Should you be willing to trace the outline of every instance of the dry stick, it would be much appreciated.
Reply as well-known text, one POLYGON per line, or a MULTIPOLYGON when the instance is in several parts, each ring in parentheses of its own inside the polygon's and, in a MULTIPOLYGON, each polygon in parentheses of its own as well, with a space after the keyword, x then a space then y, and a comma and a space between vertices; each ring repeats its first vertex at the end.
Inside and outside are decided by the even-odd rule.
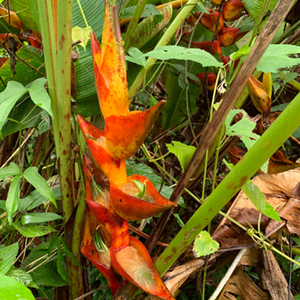
POLYGON ((218 286, 214 292, 209 299, 210 300, 215 300, 218 296, 234 271, 237 265, 246 251, 247 250, 246 248, 241 250, 240 250, 238 254, 232 263, 230 267, 227 271, 225 275, 220 282, 218 286))
POLYGON ((214 117, 204 130, 200 140, 199 145, 196 149, 192 158, 184 173, 181 177, 171 196, 170 200, 177 202, 197 168, 204 158, 207 150, 213 141, 216 135, 219 131, 227 115, 232 107, 235 103, 251 75, 255 71, 256 66, 271 42, 276 32, 280 26, 294 2, 293 0, 279 0, 264 28, 258 37, 245 62, 242 66, 236 78, 233 82, 228 92, 225 96, 219 109, 215 112, 214 117))

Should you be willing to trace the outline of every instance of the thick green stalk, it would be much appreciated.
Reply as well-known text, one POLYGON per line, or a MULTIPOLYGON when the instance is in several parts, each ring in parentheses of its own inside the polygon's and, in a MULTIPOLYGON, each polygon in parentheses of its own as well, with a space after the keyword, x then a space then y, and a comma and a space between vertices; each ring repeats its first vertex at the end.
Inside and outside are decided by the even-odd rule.
POLYGON ((57 72, 56 67, 56 50, 55 39, 54 24, 52 10, 52 0, 42 0, 38 2, 38 7, 40 19, 40 23, 41 33, 43 40, 44 58, 45 62, 48 87, 49 95, 51 99, 51 107, 53 114, 53 125, 54 135, 57 152, 59 152, 59 132, 58 113, 56 104, 57 100, 55 91, 56 83, 56 76, 57 72))
MULTIPOLYGON (((72 28, 72 16, 73 0, 59 0, 57 10, 57 86, 56 90, 57 94, 57 110, 59 113, 59 140, 60 144, 59 163, 60 179, 64 217, 66 223, 69 219, 74 209, 73 180, 73 168, 74 164, 71 161, 72 150, 71 143, 71 54, 71 48, 72 40, 71 36, 72 28)), ((83 284, 82 269, 75 265, 68 257, 68 274, 70 283, 69 288, 70 299, 74 299, 80 296, 84 293, 83 284)), ((65 236, 66 240, 71 242, 72 251, 75 257, 80 258, 80 232, 81 226, 79 227, 81 221, 78 216, 82 217, 82 209, 83 205, 80 205, 78 214, 76 214, 74 225, 75 231, 65 230, 65 236)))
MULTIPOLYGON (((157 44, 155 48, 167 45, 170 40, 180 26, 187 16, 198 2, 198 0, 189 0, 176 17, 165 33, 157 44)), ((133 99, 133 98, 138 91, 139 88, 142 84, 146 75, 150 70, 156 61, 156 59, 151 57, 149 57, 146 62, 146 66, 139 73, 135 79, 129 90, 129 99, 133 99)))
POLYGON ((139 0, 136 6, 136 8, 129 24, 128 28, 126 32, 124 50, 126 51, 128 50, 131 43, 131 41, 134 35, 134 32, 138 24, 140 18, 144 9, 145 5, 147 4, 147 0, 139 0))
POLYGON ((211 194, 180 231, 165 250, 156 262, 156 266, 160 274, 164 274, 183 252, 187 246, 191 244, 196 237, 206 226, 212 219, 238 191, 255 173, 263 164, 285 141, 300 125, 299 110, 300 112, 300 92, 277 119, 246 154, 244 157, 233 169, 211 194))

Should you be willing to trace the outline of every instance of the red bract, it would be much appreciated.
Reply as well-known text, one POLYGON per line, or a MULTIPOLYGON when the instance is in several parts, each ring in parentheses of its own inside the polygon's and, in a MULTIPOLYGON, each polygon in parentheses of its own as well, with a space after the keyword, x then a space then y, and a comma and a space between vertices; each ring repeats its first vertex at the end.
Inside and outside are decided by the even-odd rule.
POLYGON ((117 278, 116 279, 116 274, 112 268, 111 263, 110 251, 109 248, 100 252, 97 250, 93 242, 93 234, 99 229, 97 229, 100 225, 93 215, 89 209, 87 209, 86 212, 85 226, 81 251, 98 270, 98 271, 102 273, 107 280, 111 290, 113 296, 117 291, 121 287, 117 278))
POLYGON ((134 175, 129 177, 128 178, 128 182, 122 185, 118 186, 112 182, 110 188, 110 200, 114 210, 117 214, 126 219, 132 221, 144 219, 158 214, 173 207, 177 206, 177 204, 168 200, 161 195, 160 195, 151 181, 145 177, 140 175, 134 175), (141 199, 136 196, 139 191, 134 181, 135 179, 145 185, 146 191, 144 197, 141 199))
POLYGON ((246 31, 242 32, 239 33, 240 28, 229 27, 225 27, 227 28, 223 28, 220 33, 219 39, 221 46, 226 47, 231 45, 236 42, 246 34, 246 31))
POLYGON ((157 272, 153 263, 144 245, 134 237, 130 236, 130 242, 129 246, 118 251, 114 246, 113 242, 111 249, 111 259, 113 267, 120 275, 133 283, 140 288, 147 292, 151 294, 167 300, 175 300, 175 299, 168 290, 165 286, 162 280, 157 272))
POLYGON ((217 53, 221 55, 222 54, 222 50, 221 47, 220 42, 216 40, 217 41, 210 42, 212 41, 195 42, 191 42, 191 44, 193 47, 201 49, 211 53, 217 53), (210 47, 210 52, 209 50, 210 47))
MULTIPOLYGON (((208 90, 213 91, 214 89, 214 88, 216 81, 217 75, 213 73, 208 73, 207 76, 208 86, 208 90)), ((203 73, 196 74, 197 78, 199 79, 201 83, 205 84, 206 80, 206 74, 205 72, 203 73)))
POLYGON ((218 19, 219 19, 219 20, 218 25, 217 31, 219 31, 223 28, 224 24, 223 16, 221 14, 220 18, 219 17, 219 13, 218 11, 214 11, 210 9, 208 9, 209 13, 210 14, 204 13, 200 20, 200 21, 204 27, 205 26, 209 31, 214 32, 216 31, 216 26, 218 19))
POLYGON ((240 17, 240 12, 244 9, 244 5, 241 1, 237 0, 228 0, 230 1, 226 1, 223 8, 223 16, 225 21, 232 21, 240 17))

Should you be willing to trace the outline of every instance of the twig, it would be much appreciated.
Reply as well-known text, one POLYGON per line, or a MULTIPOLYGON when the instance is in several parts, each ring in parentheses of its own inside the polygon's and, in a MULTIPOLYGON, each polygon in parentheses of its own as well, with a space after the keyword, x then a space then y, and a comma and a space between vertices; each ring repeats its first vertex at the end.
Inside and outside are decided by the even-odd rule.
POLYGON ((220 282, 218 286, 214 292, 209 299, 210 300, 215 300, 218 296, 227 282, 234 271, 237 265, 246 251, 247 250, 246 248, 241 250, 240 250, 238 254, 227 271, 225 275, 220 282))
POLYGON ((83 299, 96 292, 104 289, 108 289, 109 288, 108 284, 107 286, 100 287, 85 294, 81 296, 74 299, 75 300, 79 300, 83 299))

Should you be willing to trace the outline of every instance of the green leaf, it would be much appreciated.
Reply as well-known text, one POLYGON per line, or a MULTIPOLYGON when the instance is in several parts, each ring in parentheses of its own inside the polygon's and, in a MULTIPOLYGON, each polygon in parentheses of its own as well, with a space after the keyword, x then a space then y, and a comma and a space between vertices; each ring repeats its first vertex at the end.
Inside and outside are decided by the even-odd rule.
POLYGON ((29 92, 31 99, 37 106, 42 108, 48 112, 50 116, 54 117, 53 116, 51 108, 51 100, 44 86, 48 79, 44 78, 39 78, 32 83, 29 89, 29 92))
MULTIPOLYGON (((147 4, 146 4, 142 13, 141 18, 145 18, 150 17, 155 15, 159 15, 161 14, 159 10, 157 9, 155 5, 147 4)), ((125 19, 132 17, 133 14, 136 9, 136 6, 131 6, 124 9, 120 12, 119 17, 120 20, 125 19)))
POLYGON ((9 81, 7 86, 5 90, 5 91, 0 94, 0 128, 1 130, 10 112, 18 100, 24 95, 25 95, 28 90, 21 84, 17 82, 13 81, 9 81))
POLYGON ((6 201, 4 200, 0 200, 0 209, 6 211, 6 206, 5 205, 6 201))
MULTIPOLYGON (((25 25, 32 30, 38 32, 40 32, 37 22, 36 22, 31 10, 28 5, 28 0, 11 0, 10 2, 14 10, 17 14, 18 16, 25 25)), ((36 0, 33 2, 37 2, 36 0)))
POLYGON ((300 46, 290 45, 280 44, 276 45, 274 44, 270 44, 257 66, 257 70, 265 73, 270 72, 274 73, 278 72, 278 69, 282 68, 291 67, 296 65, 300 63, 300 58, 292 58, 287 55, 300 53, 300 46))
POLYGON ((16 81, 20 83, 25 86, 36 79, 45 76, 36 71, 37 68, 41 73, 45 73, 44 60, 43 56, 43 52, 31 46, 27 45, 21 47, 16 53, 19 57, 27 62, 31 66, 35 69, 33 69, 23 63, 18 61, 15 68, 16 74, 13 74, 11 69, 9 59, 1 68, 1 77, 4 82, 0 81, 0 92, 4 90, 5 88, 4 84, 8 84, 9 81, 16 81))
POLYGON ((22 224, 25 225, 25 224, 40 223, 47 222, 59 219, 62 219, 63 221, 63 217, 54 213, 45 212, 41 213, 29 213, 22 215, 21 220, 22 224))
POLYGON ((60 239, 62 243, 63 247, 64 245, 64 250, 69 257, 75 265, 80 266, 78 267, 82 267, 78 262, 74 255, 73 254, 68 247, 66 242, 64 238, 65 237, 60 237, 60 239))
POLYGON ((186 48, 178 46, 161 46, 143 55, 158 59, 165 60, 173 59, 182 60, 190 60, 199 63, 204 67, 214 66, 215 67, 221 67, 222 63, 218 62, 211 54, 205 51, 200 49, 190 48, 186 48))
POLYGON ((257 26, 260 24, 268 9, 270 5, 271 1, 269 0, 244 0, 244 4, 246 9, 253 18, 256 25, 257 26))
POLYGON ((41 120, 38 125, 39 134, 43 134, 42 133, 46 132, 51 129, 50 121, 50 117, 48 113, 46 111, 42 111, 41 114, 41 120))
POLYGON ((51 188, 46 181, 38 172, 37 168, 35 167, 28 167, 23 174, 24 178, 34 186, 39 193, 51 202, 57 207, 56 202, 54 198, 53 193, 51 188))
POLYGON ((9 189, 9 190, 6 202, 6 206, 8 221, 11 226, 12 222, 12 221, 14 213, 17 211, 19 202, 19 191, 20 175, 18 175, 14 177, 14 178, 9 189))
POLYGON ((57 243, 58 240, 59 242, 59 238, 57 234, 53 233, 51 241, 48 248, 48 255, 50 256, 52 251, 57 243))
POLYGON ((67 265, 65 257, 64 257, 62 252, 61 245, 62 244, 58 243, 57 260, 57 268, 58 272, 63 279, 68 283, 68 276, 67 265))
POLYGON ((26 287, 20 282, 13 278, 0 274, 0 283, 1 281, 0 290, 0 299, 3 300, 35 300, 30 290, 26 287))
POLYGON ((196 238, 194 242, 193 250, 195 257, 199 257, 204 256, 211 254, 215 252, 219 249, 219 243, 214 240, 213 239, 207 231, 202 231, 196 238))
POLYGON ((18 230, 23 236, 30 238, 33 237, 43 236, 52 232, 56 230, 49 225, 22 225, 22 223, 20 222, 15 222, 17 223, 13 223, 13 225, 17 231, 18 230))
POLYGON ((184 223, 180 217, 179 214, 173 214, 173 215, 175 218, 178 224, 181 228, 184 226, 184 223))
POLYGON ((28 287, 33 287, 38 288, 34 283, 32 278, 30 274, 21 269, 14 269, 16 270, 11 270, 6 274, 9 276, 15 279, 23 284, 28 287))
POLYGON ((269 217, 279 222, 282 222, 278 213, 271 205, 266 202, 265 197, 265 196, 260 190, 252 181, 248 181, 242 188, 243 191, 260 213, 264 214, 269 217))
POLYGON ((90 39, 90 34, 92 31, 91 25, 85 28, 81 28, 78 26, 74 26, 72 29, 72 41, 75 42, 79 40, 82 40, 82 42, 78 44, 81 45, 84 49, 85 52, 86 50, 86 46, 88 42, 90 39))
POLYGON ((166 144, 167 147, 169 151, 175 155, 178 159, 179 161, 183 171, 184 171, 190 160, 196 148, 193 146, 189 146, 180 142, 173 141, 173 145, 169 144, 166 144))
POLYGON ((8 118, 12 120, 7 120, 2 129, 3 138, 16 132, 19 132, 24 129, 37 126, 41 119, 41 113, 43 110, 35 105, 31 99, 27 99, 26 101, 22 101, 16 105, 14 107, 8 116, 8 118))
MULTIPOLYGON (((21 212, 26 209, 29 211, 38 206, 42 204, 47 202, 49 200, 44 197, 36 190, 35 190, 32 192, 26 197, 22 199, 20 199, 18 209, 21 212)), ((61 194, 60 187, 57 187, 52 190, 55 200, 60 200, 61 196, 61 194)))
POLYGON ((146 61, 145 57, 144 57, 142 52, 137 48, 133 47, 131 47, 130 49, 129 47, 128 54, 131 56, 127 56, 126 54, 125 58, 126 60, 131 62, 142 66, 145 67, 146 61))
MULTIPOLYGON (((35 271, 30 273, 34 281, 38 286, 42 285, 55 286, 63 286, 67 284, 61 277, 58 273, 56 264, 55 257, 50 260, 44 263, 39 267, 34 270, 35 271)), ((35 268, 36 266, 40 264, 48 258, 46 257, 48 253, 49 242, 46 242, 32 249, 28 256, 26 258, 22 265, 22 269, 23 268, 32 263, 35 262, 31 268, 35 268)))
POLYGON ((0 179, 5 178, 11 176, 19 175, 20 174, 20 170, 18 166, 14 163, 12 162, 9 164, 10 165, 1 169, 0 170, 0 179))
POLYGON ((6 274, 13 265, 14 262, 18 253, 19 247, 18 242, 0 249, 0 274, 6 274))
POLYGON ((173 9, 171 4, 164 6, 159 12, 163 15, 158 15, 149 17, 144 20, 138 24, 135 30, 134 36, 132 37, 131 38, 130 46, 133 47, 141 48, 142 47, 167 25, 170 20, 172 16, 173 9), (158 19, 156 18, 161 16, 163 19, 158 19))

